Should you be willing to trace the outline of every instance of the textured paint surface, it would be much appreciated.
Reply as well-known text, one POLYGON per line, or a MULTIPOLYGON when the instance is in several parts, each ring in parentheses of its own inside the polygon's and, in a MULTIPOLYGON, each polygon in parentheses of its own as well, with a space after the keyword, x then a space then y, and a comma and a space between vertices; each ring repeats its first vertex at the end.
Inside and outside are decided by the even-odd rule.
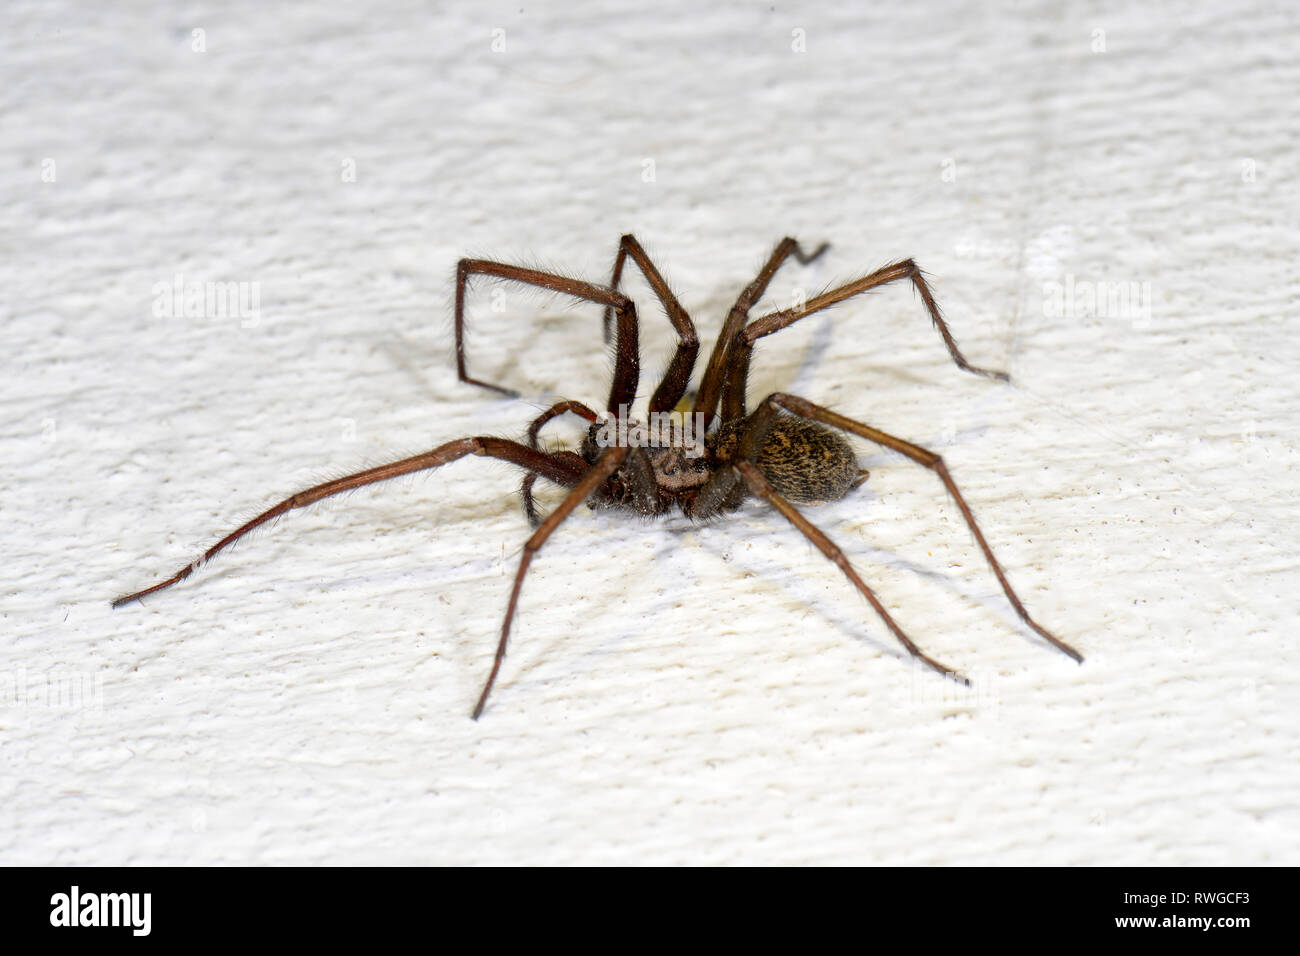
MULTIPOLYGON (((7 103, 0 115, 2 418, 0 863, 1298 863, 1298 784, 1296 247, 1300 184, 1293 114, 1300 73, 1295 14, 1170 3, 1070 12, 1054 4, 891 6, 867 15, 838 4, 570 12, 559 3, 480 4, 478 12, 431 14, 415 3, 315 12, 248 4, 197 22, 163 4, 7 4, 0 39, 7 103), (759 344, 749 394, 787 389, 942 452, 1030 611, 1088 657, 1079 667, 1020 627, 933 474, 858 444, 870 481, 842 503, 809 509, 921 646, 974 678, 969 693, 908 660, 859 596, 780 517, 757 506, 703 528, 579 511, 535 561, 500 683, 482 721, 467 719, 486 672, 525 527, 509 466, 474 459, 285 516, 171 591, 113 612, 108 599, 169 574, 222 533, 293 490, 468 434, 517 435, 557 395, 602 404, 610 373, 596 309, 479 281, 473 295, 472 369, 525 394, 510 401, 457 384, 450 344, 454 262, 465 255, 506 259, 603 280, 622 232, 637 233, 710 343, 730 303, 783 234, 834 245, 816 264, 782 270, 766 300, 772 309, 907 255, 924 267, 968 358, 1013 374, 1007 387, 956 371, 910 288, 864 296, 759 344), (247 315, 164 316, 173 289, 210 289, 245 282, 247 315)), ((629 285, 645 316, 643 401, 670 355, 671 332, 639 279, 629 285)))

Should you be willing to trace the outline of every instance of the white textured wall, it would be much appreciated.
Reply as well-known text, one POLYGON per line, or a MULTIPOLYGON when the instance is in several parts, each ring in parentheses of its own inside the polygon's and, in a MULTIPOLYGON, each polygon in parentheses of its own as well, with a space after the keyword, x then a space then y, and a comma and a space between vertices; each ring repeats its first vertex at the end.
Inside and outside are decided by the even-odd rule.
MULTIPOLYGON (((338 4, 333 12, 251 4, 213 12, 164 4, 7 4, 0 33, 0 235, 3 677, 0 863, 1297 863, 1296 423, 1299 23, 1268 5, 902 4, 863 14, 842 4, 600 6, 509 2, 431 13, 418 4, 338 4), (915 665, 836 572, 778 516, 756 505, 705 529, 579 512, 536 560, 502 678, 484 720, 470 721, 525 530, 510 466, 475 459, 291 515, 146 605, 111 611, 107 600, 169 573, 242 519, 298 488, 471 433, 514 435, 554 395, 602 402, 610 364, 598 344, 598 309, 511 291, 497 314, 483 282, 475 299, 474 367, 523 388, 527 400, 500 400, 456 382, 449 344, 453 265, 464 254, 535 263, 602 280, 622 231, 640 235, 706 336, 781 235, 834 243, 817 265, 780 274, 772 303, 911 254, 926 268, 969 357, 1014 374, 1005 387, 954 370, 912 292, 899 288, 854 301, 763 344, 754 389, 787 388, 942 451, 1029 608, 1088 657, 1081 667, 1036 642, 1015 618, 933 475, 863 445, 871 483, 851 500, 812 511, 922 646, 976 679, 970 694, 915 665), (153 288, 176 277, 258 284, 258 319, 155 317, 153 288), (1142 299, 1117 315, 1045 307, 1051 284, 1131 283, 1142 299), (86 698, 49 700, 86 683, 86 698)), ((647 304, 645 395, 668 355, 666 322, 647 304)))

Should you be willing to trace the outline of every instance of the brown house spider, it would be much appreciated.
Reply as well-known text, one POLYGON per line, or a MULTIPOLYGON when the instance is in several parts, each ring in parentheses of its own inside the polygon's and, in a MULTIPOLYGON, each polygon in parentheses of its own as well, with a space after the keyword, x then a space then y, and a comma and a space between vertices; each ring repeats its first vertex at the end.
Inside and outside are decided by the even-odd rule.
MULTIPOLYGON (((344 491, 417 471, 436 468, 471 454, 508 461, 526 470, 522 489, 525 511, 536 530, 525 543, 508 602, 493 665, 472 715, 479 718, 498 675, 525 575, 538 549, 581 502, 658 517, 676 506, 688 517, 703 519, 734 510, 751 494, 770 503, 848 577, 910 654, 942 674, 969 685, 965 676, 926 655, 903 631, 835 544, 790 503, 839 500, 865 478, 848 443, 830 428, 843 430, 895 451, 935 472, 951 495, 1013 608, 1030 628, 1079 663, 1081 654, 1036 623, 1017 597, 940 456, 921 447, 793 395, 775 392, 747 412, 745 388, 754 342, 831 305, 896 280, 910 279, 958 368, 1004 382, 1008 375, 970 365, 960 352, 918 267, 908 258, 819 295, 799 307, 776 311, 749 322, 748 313, 789 256, 806 265, 825 252, 826 244, 807 255, 793 238, 784 238, 732 307, 709 359, 692 409, 705 428, 702 447, 690 448, 682 434, 669 432, 667 441, 632 440, 629 432, 609 432, 607 417, 576 401, 558 402, 530 424, 527 444, 488 436, 460 438, 425 453, 329 481, 293 495, 234 530, 170 578, 112 602, 115 608, 182 581, 222 549, 272 518, 344 491), (539 431, 547 422, 569 412, 591 423, 580 450, 546 451, 538 446, 539 431), (538 518, 531 490, 538 475, 571 491, 544 521, 538 518)), ((511 390, 469 376, 464 347, 465 291, 470 275, 489 275, 603 304, 606 341, 613 323, 616 360, 607 413, 624 416, 636 396, 639 377, 638 322, 634 303, 618 289, 625 262, 631 257, 659 299, 678 337, 675 355, 649 402, 650 419, 662 419, 685 397, 700 343, 694 325, 637 239, 622 236, 609 286, 493 261, 465 259, 458 264, 454 313, 459 379, 512 396, 511 390)))

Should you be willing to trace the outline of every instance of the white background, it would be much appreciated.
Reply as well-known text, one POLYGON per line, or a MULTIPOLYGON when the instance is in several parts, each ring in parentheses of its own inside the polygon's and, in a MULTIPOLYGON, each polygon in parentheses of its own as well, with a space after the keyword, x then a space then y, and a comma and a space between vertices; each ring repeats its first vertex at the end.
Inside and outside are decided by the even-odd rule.
MULTIPOLYGON (((0 145, 3 470, 0 863, 697 863, 1292 864, 1297 863, 1296 443, 1299 23, 1269 4, 887 4, 867 13, 854 4, 569 4, 526 2, 462 5, 6 4, 0 145), (834 245, 813 267, 788 266, 771 286, 770 309, 910 254, 926 269, 970 360, 1011 371, 1007 386, 955 370, 910 288, 858 298, 762 343, 751 393, 787 389, 942 452, 1030 611, 1088 657, 1077 666, 1021 626, 932 473, 861 443, 870 482, 847 501, 807 511, 845 550, 913 638, 975 680, 969 693, 912 662, 844 578, 783 520, 757 503, 707 528, 577 511, 534 562, 501 679, 482 721, 467 718, 488 669, 525 527, 514 467, 478 458, 318 504, 250 537, 180 586, 114 612, 108 600, 173 572, 221 534, 293 490, 469 434, 517 435, 557 395, 603 404, 610 374, 596 308, 508 288, 497 313, 486 280, 474 287, 472 368, 525 393, 512 401, 457 383, 450 342, 454 266, 466 254, 537 265, 604 282, 622 232, 637 233, 709 340, 730 303, 782 235, 834 245), (181 282, 248 282, 260 295, 255 318, 157 316, 157 290, 181 282), (1082 293, 1105 282, 1137 293, 1125 308, 1090 308, 1082 293), (1064 312, 1050 303, 1054 282, 1077 290, 1064 312)), ((630 283, 645 316, 643 398, 667 360, 672 334, 641 283, 630 283)))

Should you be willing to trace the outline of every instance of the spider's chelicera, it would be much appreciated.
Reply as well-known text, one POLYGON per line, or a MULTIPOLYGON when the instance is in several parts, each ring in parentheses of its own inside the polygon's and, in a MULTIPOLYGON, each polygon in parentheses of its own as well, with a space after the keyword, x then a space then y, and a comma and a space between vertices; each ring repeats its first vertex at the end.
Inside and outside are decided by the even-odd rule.
POLYGON ((525 443, 485 436, 456 439, 428 452, 330 481, 293 495, 234 530, 170 578, 114 601, 115 608, 177 583, 225 547, 276 516, 351 489, 417 471, 436 468, 471 454, 507 461, 525 470, 521 492, 525 513, 535 530, 525 543, 509 597, 494 662, 472 716, 480 717, 500 670, 525 574, 539 548, 581 502, 657 517, 677 508, 690 518, 705 519, 735 510, 751 495, 773 506, 846 575, 908 651, 938 672, 968 685, 967 678, 919 650, 857 573, 841 550, 793 505, 841 499, 866 478, 841 430, 895 451, 933 471, 951 495, 1013 608, 1032 630, 1078 662, 1081 654, 1036 623, 1016 595, 939 454, 791 394, 773 393, 748 410, 744 391, 755 342, 831 305, 896 280, 910 280, 958 368, 1003 382, 1008 375, 970 365, 959 350, 918 267, 908 258, 788 308, 750 320, 749 313, 783 263, 791 257, 806 265, 825 252, 826 244, 807 254, 793 238, 783 239, 729 312, 688 411, 681 412, 699 349, 696 327, 638 241, 630 234, 622 237, 608 287, 515 265, 476 259, 461 259, 457 271, 455 325, 459 379, 511 396, 512 390, 469 376, 465 350, 465 291, 472 275, 486 275, 561 293, 603 305, 605 339, 613 338, 616 360, 606 412, 598 412, 577 401, 559 401, 531 423, 525 443), (639 384, 638 320, 634 302, 618 290, 627 259, 636 264, 662 304, 679 340, 672 361, 651 397, 644 423, 628 417, 639 384), (564 413, 577 415, 590 424, 579 450, 544 450, 539 444, 539 431, 564 413), (538 514, 532 490, 538 476, 570 491, 544 520, 538 514))

